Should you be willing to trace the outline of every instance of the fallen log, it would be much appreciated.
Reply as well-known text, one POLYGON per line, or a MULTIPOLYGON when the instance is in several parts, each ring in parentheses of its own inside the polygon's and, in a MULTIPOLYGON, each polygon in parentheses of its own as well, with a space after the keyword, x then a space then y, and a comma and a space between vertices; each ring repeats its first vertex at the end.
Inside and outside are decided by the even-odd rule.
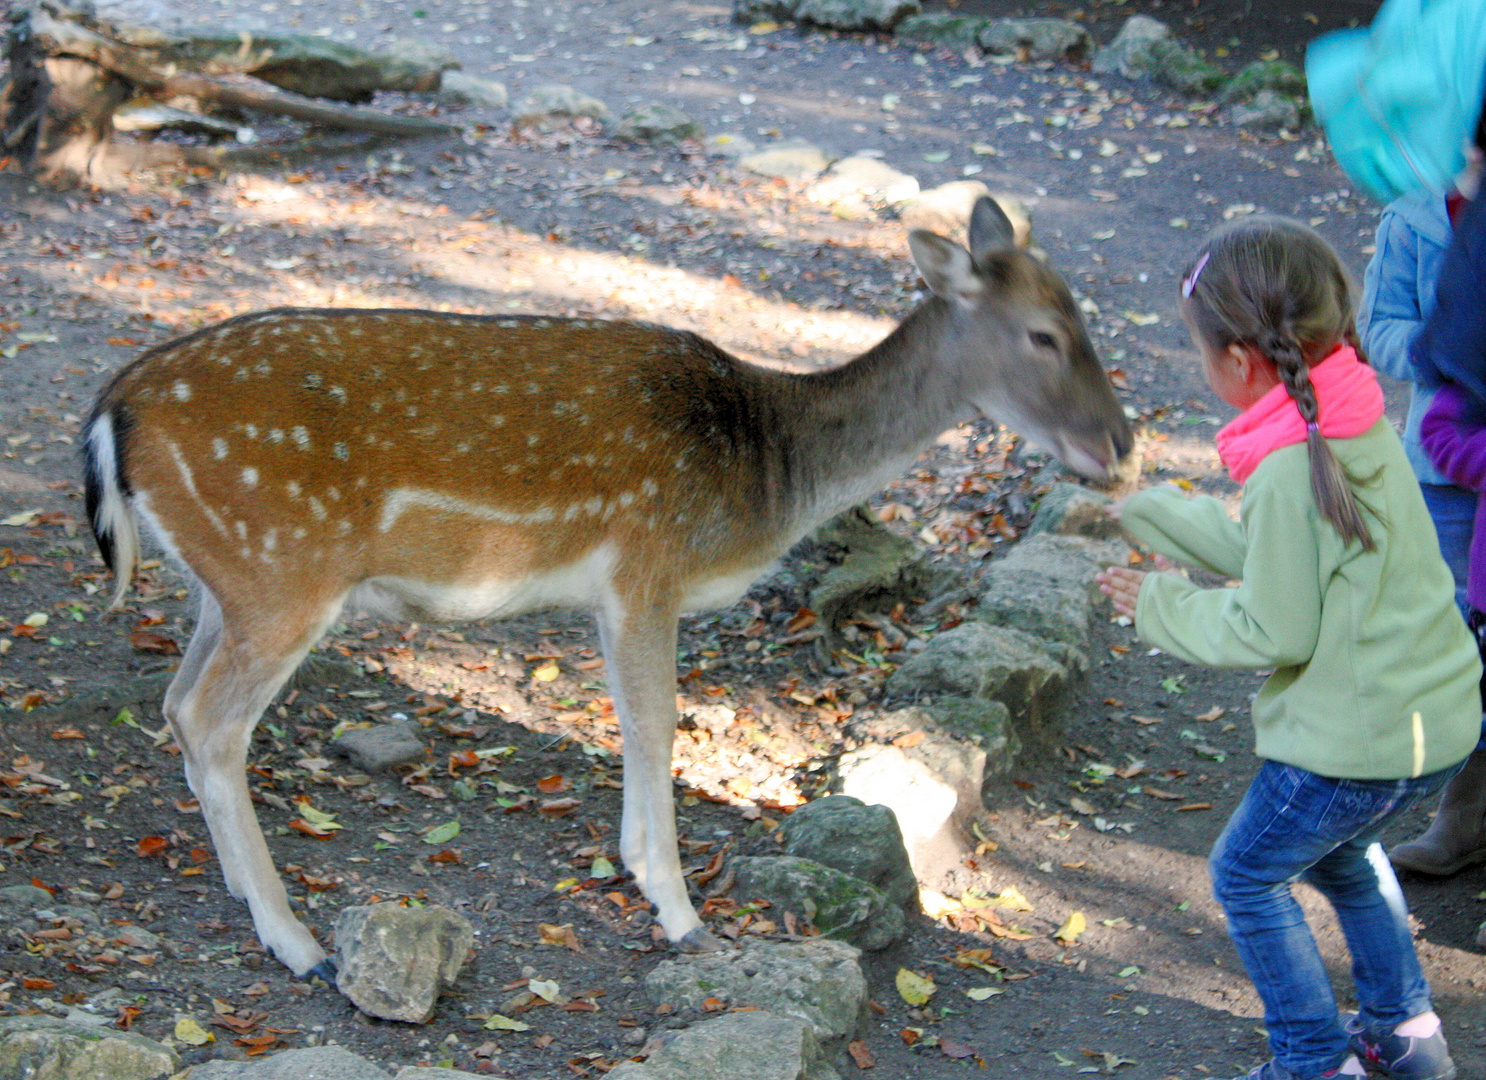
POLYGON ((190 24, 175 0, 40 0, 11 12, 5 41, 11 76, 0 92, 0 149, 43 177, 90 176, 105 170, 114 111, 139 94, 173 105, 190 104, 202 112, 245 109, 348 130, 403 137, 451 131, 451 124, 422 117, 396 115, 361 106, 378 90, 413 92, 438 90, 444 72, 459 65, 450 55, 413 44, 396 53, 377 54, 315 36, 281 34, 258 27, 190 24))

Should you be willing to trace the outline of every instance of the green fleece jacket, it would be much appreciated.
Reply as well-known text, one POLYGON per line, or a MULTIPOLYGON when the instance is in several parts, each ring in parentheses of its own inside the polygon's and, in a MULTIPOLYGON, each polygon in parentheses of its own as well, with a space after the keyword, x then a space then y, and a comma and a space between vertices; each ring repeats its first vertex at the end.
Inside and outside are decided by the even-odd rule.
POLYGON ((1169 488, 1150 488, 1125 500, 1121 522, 1134 539, 1174 559, 1242 580, 1236 588, 1204 589, 1172 573, 1148 573, 1139 592, 1135 628, 1143 639, 1188 661, 1214 667, 1273 669, 1252 706, 1258 756, 1335 778, 1396 779, 1434 772, 1464 759, 1475 746, 1481 729, 1480 662, 1476 646, 1453 601, 1454 586, 1401 442, 1385 419, 1357 438, 1328 440, 1349 475, 1377 549, 1347 544, 1321 515, 1310 490, 1308 450, 1304 442, 1277 449, 1264 458, 1245 484, 1238 524, 1214 497, 1189 498, 1169 488))

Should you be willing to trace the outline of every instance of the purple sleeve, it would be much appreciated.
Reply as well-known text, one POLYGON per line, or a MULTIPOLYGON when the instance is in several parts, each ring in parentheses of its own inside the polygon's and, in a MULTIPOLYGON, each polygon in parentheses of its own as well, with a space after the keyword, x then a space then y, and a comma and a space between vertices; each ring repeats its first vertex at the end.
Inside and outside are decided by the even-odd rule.
POLYGON ((1477 492, 1486 491, 1486 423, 1474 418, 1471 398, 1456 384, 1445 384, 1439 391, 1421 423, 1420 441, 1434 466, 1453 483, 1477 492))

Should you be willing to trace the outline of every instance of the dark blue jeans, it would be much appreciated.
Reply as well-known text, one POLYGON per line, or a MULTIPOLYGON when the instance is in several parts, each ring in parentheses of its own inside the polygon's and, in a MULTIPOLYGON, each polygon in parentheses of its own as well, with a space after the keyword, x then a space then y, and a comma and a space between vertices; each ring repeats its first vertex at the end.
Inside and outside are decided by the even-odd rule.
POLYGON ((1271 1049, 1277 1062, 1298 1077, 1309 1079, 1341 1064, 1349 1049, 1326 969, 1290 885, 1302 878, 1319 890, 1333 906, 1348 943, 1362 1022, 1371 1030, 1390 1033, 1399 1023, 1431 1009, 1430 992, 1412 944, 1405 900, 1377 838, 1398 815, 1437 792, 1462 765, 1413 779, 1376 781, 1327 778, 1296 767, 1265 761, 1217 842, 1209 863, 1216 897, 1226 912, 1229 932, 1264 1005, 1271 1049))

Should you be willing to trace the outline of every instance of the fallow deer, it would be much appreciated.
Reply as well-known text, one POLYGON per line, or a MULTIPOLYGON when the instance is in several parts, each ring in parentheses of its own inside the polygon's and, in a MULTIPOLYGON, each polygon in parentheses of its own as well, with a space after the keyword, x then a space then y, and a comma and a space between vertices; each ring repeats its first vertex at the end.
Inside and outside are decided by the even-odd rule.
POLYGON ((88 513, 122 603, 141 553, 140 522, 198 584, 200 617, 162 706, 233 895, 247 901, 260 941, 294 972, 334 976, 333 963, 291 911, 250 802, 244 764, 254 724, 286 680, 347 605, 396 617, 470 621, 560 605, 594 611, 625 754, 621 854, 671 941, 687 951, 718 947, 690 903, 679 862, 671 788, 678 613, 731 604, 772 561, 820 522, 882 488, 949 426, 986 414, 1006 423, 1090 478, 1106 478, 1131 446, 1131 432, 1066 284, 1014 241, 1011 223, 990 199, 975 206, 965 247, 927 231, 913 231, 908 244, 931 293, 883 342, 839 368, 801 375, 747 364, 694 334, 638 322, 467 315, 405 310, 272 310, 239 316, 144 352, 102 391, 84 430, 88 513))

